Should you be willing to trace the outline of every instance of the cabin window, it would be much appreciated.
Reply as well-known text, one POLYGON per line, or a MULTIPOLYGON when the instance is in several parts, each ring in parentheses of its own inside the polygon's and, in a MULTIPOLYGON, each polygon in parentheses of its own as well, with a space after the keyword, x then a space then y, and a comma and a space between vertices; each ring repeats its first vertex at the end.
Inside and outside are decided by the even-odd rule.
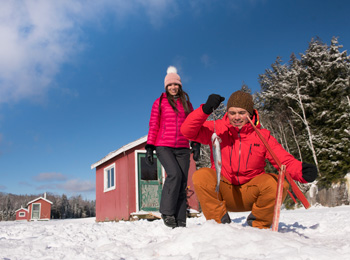
POLYGON ((25 212, 19 212, 19 217, 25 217, 25 212))
POLYGON ((104 192, 111 191, 109 190, 114 190, 116 185, 115 182, 115 164, 112 164, 104 169, 104 192))

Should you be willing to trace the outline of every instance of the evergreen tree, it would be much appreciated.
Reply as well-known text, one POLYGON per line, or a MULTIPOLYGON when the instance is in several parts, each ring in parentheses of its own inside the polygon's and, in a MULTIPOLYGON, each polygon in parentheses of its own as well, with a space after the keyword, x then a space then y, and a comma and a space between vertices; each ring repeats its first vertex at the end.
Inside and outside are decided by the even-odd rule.
POLYGON ((269 129, 274 137, 277 139, 288 152, 293 153, 295 145, 287 141, 289 141, 287 137, 292 135, 293 126, 291 116, 292 118, 291 112, 289 108, 290 104, 289 99, 285 98, 287 94, 293 92, 292 88, 291 79, 293 74, 288 66, 281 64, 281 60, 278 56, 274 64, 271 65, 272 69, 267 69, 264 74, 259 76, 259 82, 261 86, 261 93, 256 93, 255 106, 259 112, 261 123, 263 127, 269 129))
POLYGON ((327 186, 332 182, 342 179, 349 170, 350 158, 350 145, 348 135, 346 132, 350 125, 350 111, 347 105, 347 97, 350 93, 349 81, 350 73, 350 63, 346 51, 340 52, 340 50, 343 46, 339 45, 337 38, 332 38, 330 47, 320 41, 320 39, 312 40, 305 55, 302 55, 301 59, 303 66, 307 68, 309 92, 313 100, 312 107, 312 124, 315 131, 315 143, 320 165, 320 169, 321 173, 328 173, 321 176, 320 183, 323 186, 327 186))
POLYGON ((346 51, 340 52, 341 45, 339 45, 337 39, 333 38, 329 47, 318 39, 312 39, 305 54, 301 54, 299 61, 293 53, 288 64, 282 64, 279 56, 274 64, 264 74, 259 76, 261 91, 257 96, 257 104, 261 117, 262 125, 266 124, 282 145, 294 155, 304 161, 313 162, 318 165, 322 177, 319 180, 321 186, 326 186, 337 180, 341 180, 349 170, 350 160, 349 129, 350 105, 348 97, 350 96, 349 78, 350 78, 349 56, 347 56, 346 51), (287 138, 283 136, 289 136, 294 138, 287 138))

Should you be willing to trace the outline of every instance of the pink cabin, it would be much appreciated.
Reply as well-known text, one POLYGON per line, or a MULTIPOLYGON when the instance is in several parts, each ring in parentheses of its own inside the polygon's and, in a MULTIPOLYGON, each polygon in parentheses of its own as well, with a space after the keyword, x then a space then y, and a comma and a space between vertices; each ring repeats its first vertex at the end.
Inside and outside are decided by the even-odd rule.
MULTIPOLYGON (((155 162, 151 167, 146 164, 145 159, 145 147, 148 136, 145 136, 124 146, 117 150, 112 152, 96 163, 91 165, 91 169, 96 168, 96 221, 109 221, 128 220, 132 215, 147 212, 159 213, 159 208, 163 182, 166 174, 162 166, 155 156, 155 162)), ((188 201, 189 207, 195 210, 199 211, 199 202, 194 192, 192 180, 192 175, 196 168, 195 162, 191 155, 188 183, 188 201)))
POLYGON ((21 208, 15 211, 16 215, 16 221, 19 221, 28 220, 28 217, 29 213, 28 209, 21 207, 21 208))

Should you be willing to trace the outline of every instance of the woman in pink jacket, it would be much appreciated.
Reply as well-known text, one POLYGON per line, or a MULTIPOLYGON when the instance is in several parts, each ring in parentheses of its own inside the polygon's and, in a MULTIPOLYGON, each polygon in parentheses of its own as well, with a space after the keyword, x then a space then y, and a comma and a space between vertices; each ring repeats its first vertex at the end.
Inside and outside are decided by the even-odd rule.
MULTIPOLYGON (((186 196, 186 191, 190 158, 189 140, 181 134, 180 129, 188 114, 194 110, 190 102, 188 94, 182 90, 182 86, 181 79, 175 67, 171 66, 167 69, 167 74, 164 81, 165 92, 155 101, 152 107, 146 148, 146 161, 149 165, 153 165, 153 151, 156 150, 157 156, 165 170, 167 175, 164 184, 161 197, 160 208, 160 212, 165 225, 173 228, 186 226, 186 213, 187 209, 186 196)), ((191 142, 195 160, 199 160, 200 144, 191 142)))

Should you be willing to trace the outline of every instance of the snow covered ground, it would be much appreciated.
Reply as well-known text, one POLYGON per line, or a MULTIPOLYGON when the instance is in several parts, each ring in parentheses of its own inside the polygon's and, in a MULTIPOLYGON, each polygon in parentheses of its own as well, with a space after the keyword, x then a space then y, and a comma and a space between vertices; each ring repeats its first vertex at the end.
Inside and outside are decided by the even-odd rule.
POLYGON ((0 222, 0 260, 33 259, 67 259, 71 260, 90 259, 183 259, 187 260, 194 259, 308 259, 350 259, 350 206, 342 206, 334 208, 314 207, 310 209, 282 210, 280 221, 279 232, 273 232, 269 230, 261 230, 245 226, 245 219, 249 212, 243 213, 230 213, 233 223, 224 225, 218 224, 213 221, 205 221, 204 217, 188 219, 188 227, 172 229, 166 228, 160 220, 152 221, 143 220, 132 222, 122 222, 96 223, 94 218, 85 219, 53 220, 45 222, 0 222))

